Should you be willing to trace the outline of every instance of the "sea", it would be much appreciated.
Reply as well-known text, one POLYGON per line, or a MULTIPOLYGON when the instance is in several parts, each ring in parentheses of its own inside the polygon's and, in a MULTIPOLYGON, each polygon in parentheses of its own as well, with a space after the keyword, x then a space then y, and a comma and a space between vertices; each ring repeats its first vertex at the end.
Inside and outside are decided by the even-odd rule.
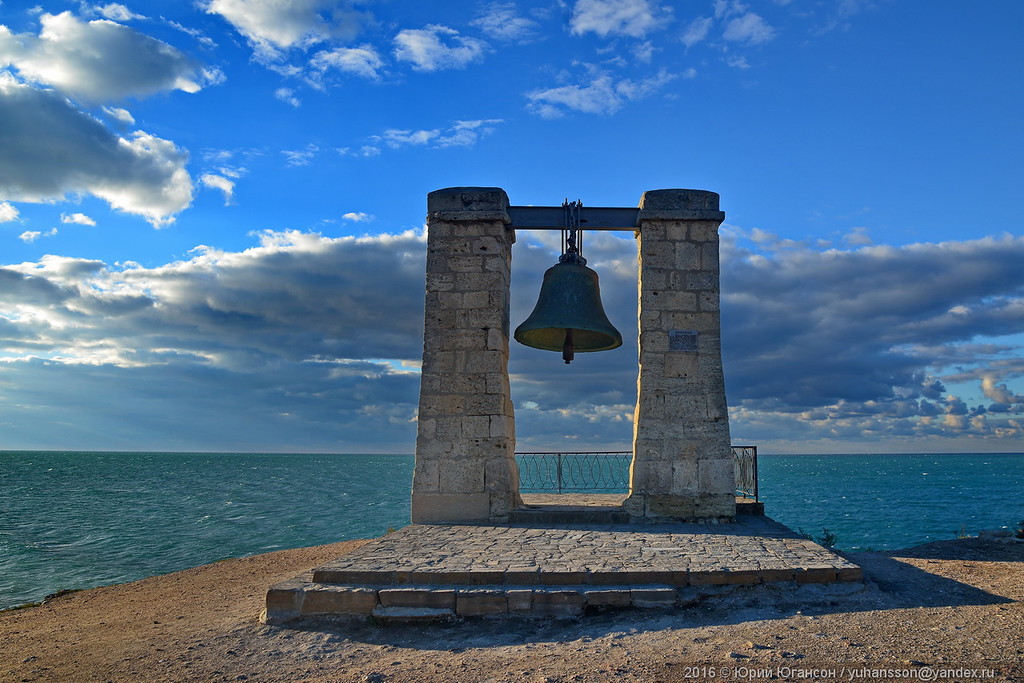
MULTIPOLYGON (((412 455, 0 451, 0 609, 38 601, 53 592, 126 582, 229 558, 380 535, 409 523, 412 455)), ((1015 528, 1024 518, 1024 454, 760 455, 759 492, 768 516, 810 536, 835 535, 837 550, 888 550, 978 533, 980 529, 1015 528)))

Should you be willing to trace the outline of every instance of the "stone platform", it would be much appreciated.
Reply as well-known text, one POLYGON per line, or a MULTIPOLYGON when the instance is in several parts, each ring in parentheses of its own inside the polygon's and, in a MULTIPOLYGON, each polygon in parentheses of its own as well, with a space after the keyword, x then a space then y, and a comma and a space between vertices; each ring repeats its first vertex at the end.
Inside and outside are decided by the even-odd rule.
POLYGON ((535 616, 579 616, 587 610, 684 606, 728 587, 787 582, 791 584, 861 582, 862 569, 766 517, 740 515, 728 524, 604 524, 412 525, 374 540, 326 565, 269 589, 263 621, 276 624, 302 617, 375 617, 385 621, 502 615, 535 616))

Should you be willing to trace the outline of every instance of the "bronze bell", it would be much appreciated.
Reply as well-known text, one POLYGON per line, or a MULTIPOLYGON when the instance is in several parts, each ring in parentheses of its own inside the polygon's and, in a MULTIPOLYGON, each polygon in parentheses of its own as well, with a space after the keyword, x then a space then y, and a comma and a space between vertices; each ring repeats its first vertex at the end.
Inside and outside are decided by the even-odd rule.
POLYGON ((561 351, 566 365, 572 361, 575 351, 590 352, 614 349, 622 345, 621 333, 608 320, 601 301, 597 273, 582 263, 583 259, 567 258, 563 256, 558 263, 545 272, 538 301, 532 313, 514 332, 514 338, 524 345, 544 350, 561 351))

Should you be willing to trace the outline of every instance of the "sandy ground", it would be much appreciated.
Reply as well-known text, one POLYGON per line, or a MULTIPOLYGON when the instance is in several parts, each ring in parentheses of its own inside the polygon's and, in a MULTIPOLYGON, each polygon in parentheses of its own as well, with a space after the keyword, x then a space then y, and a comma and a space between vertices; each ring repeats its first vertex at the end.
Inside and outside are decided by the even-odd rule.
POLYGON ((366 621, 274 627, 262 625, 257 620, 266 588, 357 547, 361 541, 286 551, 222 562, 132 583, 66 594, 37 607, 0 613, 0 681, 354 681, 374 683, 412 681, 517 681, 552 683, 564 681, 804 680, 977 680, 1024 681, 1024 541, 960 539, 895 552, 847 554, 865 569, 870 582, 860 593, 808 608, 809 592, 794 601, 791 592, 763 590, 680 611, 638 611, 600 614, 572 620, 471 620, 454 624, 380 627, 366 621))

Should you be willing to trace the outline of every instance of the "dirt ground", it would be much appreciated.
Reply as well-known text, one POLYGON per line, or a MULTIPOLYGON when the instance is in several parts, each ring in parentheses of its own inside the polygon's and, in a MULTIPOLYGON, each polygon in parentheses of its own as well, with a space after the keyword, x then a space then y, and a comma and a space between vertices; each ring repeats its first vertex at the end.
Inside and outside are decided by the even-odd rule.
POLYGON ((264 626, 257 620, 268 587, 361 545, 362 540, 229 560, 132 583, 72 593, 49 600, 41 606, 0 613, 0 681, 300 681, 325 682, 514 681, 548 683, 576 681, 831 680, 973 680, 1024 681, 1024 541, 959 538, 895 552, 846 554, 866 570, 867 586, 845 597, 815 593, 812 585, 799 592, 770 589, 736 594, 685 610, 605 613, 567 620, 476 619, 449 624, 381 627, 366 621, 264 626))

